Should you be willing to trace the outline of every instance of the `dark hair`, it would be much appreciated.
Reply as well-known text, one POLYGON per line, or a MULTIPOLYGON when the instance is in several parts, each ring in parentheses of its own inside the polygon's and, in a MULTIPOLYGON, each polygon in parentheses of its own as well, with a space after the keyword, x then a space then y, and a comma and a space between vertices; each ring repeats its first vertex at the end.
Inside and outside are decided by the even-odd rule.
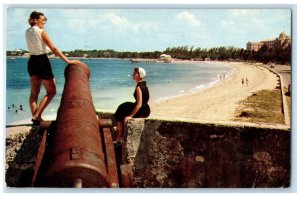
MULTIPOLYGON (((36 24, 32 21, 35 19, 39 19, 41 17, 39 16, 44 16, 44 14, 40 12, 34 11, 30 14, 29 22, 31 26, 35 25, 36 24)), ((45 18, 46 20, 46 17, 45 18)))

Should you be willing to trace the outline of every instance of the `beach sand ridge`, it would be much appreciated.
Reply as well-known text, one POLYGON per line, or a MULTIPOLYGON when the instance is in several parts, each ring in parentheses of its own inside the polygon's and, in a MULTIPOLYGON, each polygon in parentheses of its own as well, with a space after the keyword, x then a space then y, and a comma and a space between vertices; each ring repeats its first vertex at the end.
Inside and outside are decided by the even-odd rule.
POLYGON ((277 75, 262 67, 245 63, 238 62, 230 63, 235 72, 231 78, 225 80, 225 82, 220 82, 215 86, 190 94, 174 98, 172 98, 155 103, 151 103, 151 113, 150 118, 176 120, 190 120, 204 122, 216 121, 220 122, 225 121, 229 121, 233 118, 235 110, 237 109, 239 101, 242 101, 255 92, 266 89, 269 90, 275 89, 278 82, 278 78, 277 75), (246 83, 242 84, 242 78, 248 78, 249 82, 247 87, 246 83))

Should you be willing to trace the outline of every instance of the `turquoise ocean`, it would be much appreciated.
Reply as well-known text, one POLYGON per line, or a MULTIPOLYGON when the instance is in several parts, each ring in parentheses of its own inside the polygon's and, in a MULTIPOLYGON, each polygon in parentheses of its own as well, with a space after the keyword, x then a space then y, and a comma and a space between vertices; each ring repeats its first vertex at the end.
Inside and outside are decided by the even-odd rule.
MULTIPOLYGON (((114 112, 121 103, 127 101, 134 101, 133 93, 135 88, 136 83, 132 78, 132 72, 134 67, 142 67, 146 70, 147 74, 146 80, 150 91, 150 105, 161 100, 184 95, 210 87, 220 82, 220 74, 225 74, 227 78, 232 75, 234 71, 229 64, 223 64, 211 62, 204 62, 196 63, 192 62, 180 63, 132 63, 128 60, 110 59, 87 59, 80 59, 90 67, 90 86, 94 105, 97 111, 109 111, 114 112)), ((28 58, 18 57, 15 58, 7 57, 6 62, 6 82, 4 92, 6 96, 5 104, 6 108, 4 116, 6 124, 25 122, 30 122, 31 116, 29 105, 30 82, 27 67, 28 58)), ((52 68, 55 77, 57 88, 57 94, 44 112, 42 118, 54 120, 59 106, 63 90, 64 82, 64 69, 66 65, 62 60, 58 59, 51 60, 52 68)), ((39 99, 45 95, 45 91, 42 87, 39 99)))

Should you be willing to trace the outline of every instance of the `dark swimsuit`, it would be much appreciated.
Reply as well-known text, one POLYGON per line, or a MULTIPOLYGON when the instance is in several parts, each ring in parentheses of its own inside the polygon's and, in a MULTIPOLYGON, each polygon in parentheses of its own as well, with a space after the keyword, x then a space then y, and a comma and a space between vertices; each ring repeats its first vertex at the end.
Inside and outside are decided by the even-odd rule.
POLYGON ((28 67, 27 67, 30 77, 34 76, 38 76, 41 79, 46 79, 46 80, 55 78, 54 77, 54 74, 53 76, 51 65, 49 60, 47 54, 44 54, 40 55, 31 55, 28 62, 28 67))
MULTIPOLYGON (((145 118, 149 116, 150 114, 150 108, 148 104, 149 98, 149 93, 148 88, 146 84, 146 81, 141 81, 140 83, 139 81, 136 87, 140 87, 142 94, 142 105, 140 109, 138 111, 133 117, 134 118, 145 118)), ((119 122, 123 122, 125 117, 130 115, 136 105, 136 102, 135 103, 131 102, 125 102, 120 105, 116 111, 115 115, 114 113, 115 120, 119 122)), ((133 95, 136 101, 137 98, 137 96, 136 89, 133 95)))

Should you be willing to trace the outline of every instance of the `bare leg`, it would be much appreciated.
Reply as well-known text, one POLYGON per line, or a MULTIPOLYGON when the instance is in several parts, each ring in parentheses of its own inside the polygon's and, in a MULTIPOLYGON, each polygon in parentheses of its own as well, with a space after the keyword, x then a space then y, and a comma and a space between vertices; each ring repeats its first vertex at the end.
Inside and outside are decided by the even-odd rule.
POLYGON ((42 81, 39 77, 35 76, 31 76, 33 77, 30 77, 30 83, 31 89, 29 101, 29 105, 31 110, 32 116, 33 116, 36 111, 37 108, 38 96, 39 95, 42 82, 42 81))
POLYGON ((116 141, 121 141, 123 137, 123 128, 124 124, 121 122, 117 122, 117 137, 116 141))
POLYGON ((38 107, 33 116, 35 119, 40 120, 41 118, 42 113, 47 106, 56 94, 56 90, 55 79, 53 78, 54 79, 46 80, 42 80, 42 82, 46 90, 46 94, 47 93, 43 98, 38 106, 38 107))

